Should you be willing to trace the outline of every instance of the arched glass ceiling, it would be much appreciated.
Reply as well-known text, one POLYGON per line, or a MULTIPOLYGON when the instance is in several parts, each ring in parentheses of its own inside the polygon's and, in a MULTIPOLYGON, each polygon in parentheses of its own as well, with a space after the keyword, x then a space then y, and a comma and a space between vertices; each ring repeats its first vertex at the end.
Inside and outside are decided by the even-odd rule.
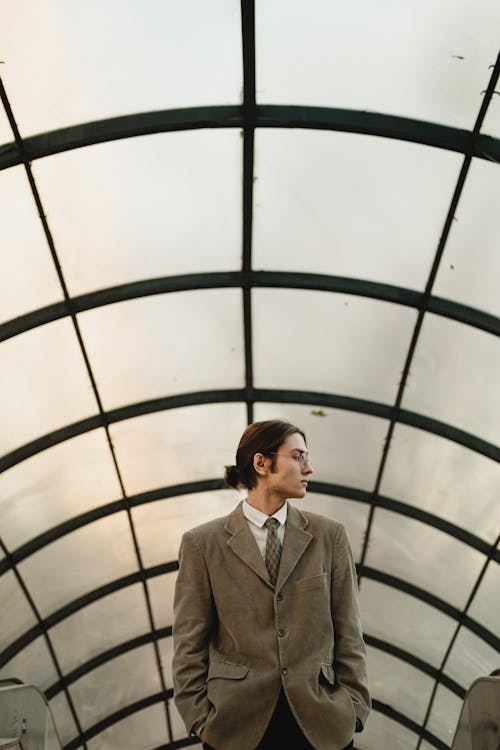
POLYGON ((465 691, 474 678, 499 666, 499 396, 500 357, 499 250, 498 4, 491 2, 358 3, 351 7, 329 2, 170 2, 27 2, 4 1, 1 8, 0 221, 3 273, 0 282, 0 518, 1 674, 36 683, 47 692, 65 748, 180 747, 190 743, 171 699, 172 596, 181 533, 198 522, 229 512, 238 498, 219 479, 248 420, 283 415, 306 429, 316 470, 306 505, 346 523, 357 562, 375 708, 357 748, 425 749, 449 747, 465 691))

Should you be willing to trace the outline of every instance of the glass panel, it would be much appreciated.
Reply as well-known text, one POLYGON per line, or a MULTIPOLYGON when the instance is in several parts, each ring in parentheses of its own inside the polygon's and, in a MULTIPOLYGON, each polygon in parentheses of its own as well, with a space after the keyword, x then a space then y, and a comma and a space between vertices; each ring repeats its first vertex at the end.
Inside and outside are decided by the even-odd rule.
POLYGON ((164 676, 167 687, 172 687, 173 683, 172 672, 173 644, 173 638, 166 638, 159 641, 159 646, 164 676))
POLYGON ((500 465, 495 462, 457 444, 424 431, 396 424, 381 486, 381 493, 416 506, 452 522, 491 542, 495 540, 500 522, 500 507, 498 501, 500 493, 500 465))
POLYGON ((469 689, 473 681, 479 677, 489 675, 496 668, 500 667, 500 657, 498 652, 469 630, 463 626, 459 632, 445 667, 446 673, 455 680, 465 689, 469 689))
POLYGON ((2 535, 5 542, 13 548, 72 517, 105 503, 119 498, 121 493, 104 430, 95 430, 59 444, 44 451, 0 474, 0 509, 2 516, 2 535))
POLYGON ((69 708, 69 705, 65 694, 61 692, 50 701, 50 708, 52 712, 59 737, 63 746, 76 736, 77 732, 77 728, 69 708))
POLYGON ((150 627, 142 584, 136 584, 111 594, 89 605, 62 621, 49 631, 62 671, 68 672, 98 655, 137 636, 150 632, 150 627), (85 634, 84 639, 78 636, 85 634))
POLYGON ((222 388, 242 388, 245 382, 244 373, 243 332, 241 290, 225 289, 168 294, 107 306, 79 316, 82 326, 82 331, 104 406, 107 410, 121 405, 177 393, 222 388))
POLYGON ((352 412, 299 405, 256 403, 254 412, 255 420, 278 418, 284 418, 305 430, 314 471, 313 480, 330 482, 369 490, 373 489, 387 427, 386 421, 378 418, 366 416, 352 412))
POLYGON ((485 310, 496 316, 500 316, 500 298, 498 281, 500 277, 500 257, 497 240, 500 233, 500 214, 498 210, 498 196, 500 192, 500 172, 498 165, 479 159, 473 159, 456 214, 432 294, 452 299, 464 304, 485 310))
POLYGON ((360 590, 361 607, 364 632, 389 642, 412 653, 434 666, 439 667, 443 658, 456 625, 455 621, 424 602, 400 591, 366 578, 362 578, 360 590))
POLYGON ((309 511, 335 519, 343 523, 346 529, 355 560, 360 559, 369 511, 369 506, 362 503, 331 496, 324 495, 309 491, 306 497, 302 499, 294 499, 292 504, 302 510, 309 511))
POLYGON ((137 565, 127 516, 125 512, 121 512, 95 522, 73 532, 51 544, 20 563, 19 569, 31 594, 43 616, 53 612, 72 600, 108 582, 136 571, 137 565))
POLYGON ((102 3, 97 0, 89 0, 85 4, 50 1, 42 7, 36 0, 29 2, 21 14, 16 0, 2 2, 2 22, 10 31, 3 44, 2 58, 7 62, 2 73, 21 132, 25 135, 84 121, 115 116, 127 112, 218 103, 238 102, 241 83, 241 41, 239 5, 228 0, 215 0, 208 5, 194 0, 176 0, 165 3, 160 0, 149 0, 146 11, 133 3, 124 13, 120 0, 102 3), (38 67, 43 59, 43 76, 38 67))
POLYGON ((254 232, 255 248, 254 267, 358 277, 424 290, 458 174, 462 159, 453 153, 392 140, 346 133, 275 129, 257 131, 254 232))
POLYGON ((130 747, 146 750, 165 746, 168 740, 165 716, 165 710, 163 704, 157 704, 136 713, 112 725, 87 742, 88 750, 115 750, 130 747))
POLYGON ((148 579, 148 586, 155 624, 157 628, 172 626, 173 622, 173 609, 174 591, 177 573, 169 573, 169 574, 158 576, 148 579))
POLYGON ((145 567, 150 567, 164 562, 177 560, 180 542, 183 533, 202 523, 212 519, 226 515, 232 511, 238 502, 238 495, 232 490, 223 490, 218 492, 206 492, 165 499, 137 507, 132 510, 133 519, 145 567))
POLYGON ((102 144, 57 155, 35 162, 34 169, 70 293, 74 295, 104 287, 155 277, 194 272, 238 269, 241 262, 241 139, 238 131, 224 129, 160 134, 102 144))
POLYGON ((500 610, 499 603, 500 581, 500 566, 494 562, 490 561, 477 593, 473 600, 469 611, 469 615, 478 621, 498 637, 500 633, 500 610))
POLYGON ((435 700, 429 718, 428 729, 440 739, 444 741, 449 746, 451 746, 457 725, 463 701, 441 684, 437 689, 435 700))
POLYGON ((442 532, 418 521, 378 508, 374 515, 369 547, 366 561, 367 565, 396 576, 434 594, 447 602, 460 609, 464 608, 477 577, 485 561, 484 555, 442 532))
POLYGON ((431 2, 394 3, 387 0, 374 4, 369 0, 337 6, 326 0, 314 0, 308 4, 306 13, 303 3, 284 0, 266 0, 257 3, 256 13, 257 53, 257 81, 259 101, 289 104, 317 105, 380 111, 471 128, 481 104, 480 91, 486 88, 489 77, 488 66, 496 61, 497 47, 498 5, 492 0, 484 0, 479 7, 465 0, 446 0, 438 4, 431 2))
POLYGON ((153 694, 161 690, 155 659, 153 646, 148 644, 122 655, 96 668, 69 686, 72 697, 78 707, 79 718, 84 729, 90 727, 106 716, 131 703, 147 695, 153 694))
POLYGON ((0 609, 0 653, 21 635, 36 624, 36 619, 33 612, 12 571, 8 571, 0 577, 0 601, 2 605, 0 609))
POLYGON ((373 400, 392 403, 395 399, 403 364, 416 319, 416 312, 408 308, 401 308, 395 305, 347 295, 326 294, 310 291, 257 289, 253 291, 254 353, 255 386, 305 390, 352 395, 373 400), (271 320, 276 336, 267 335, 271 320), (291 345, 291 337, 296 344, 291 345))
POLYGON ((417 736, 409 730, 397 722, 376 711, 372 711, 369 717, 365 728, 361 734, 355 735, 355 745, 358 750, 372 750, 386 748, 393 750, 415 750, 417 746, 417 736))
POLYGON ((372 694, 377 700, 389 705, 417 723, 423 722, 431 692, 435 681, 429 676, 399 659, 378 649, 367 647, 368 663, 368 673, 372 694))
POLYGON ((3 272, 0 278, 0 322, 9 319, 14 318, 33 309, 61 301, 63 297, 62 292, 36 210, 24 167, 18 167, 0 171, 0 240, 2 247, 2 260, 3 272))
POLYGON ((495 336, 434 315, 426 314, 412 366, 412 371, 403 400, 403 407, 411 410, 430 415, 495 443, 499 440, 498 415, 500 409, 500 391, 498 384, 500 369, 500 347, 495 336))
POLYGON ((94 414, 97 409, 71 320, 60 320, 3 342, 0 348, 0 391, 2 398, 0 410, 2 414, 2 432, 0 440, 0 454, 6 453, 23 444, 51 431, 94 414))
POLYGON ((58 679, 55 668, 44 638, 41 636, 28 645, 4 666, 0 671, 0 679, 15 678, 19 679, 26 683, 35 685, 43 691, 45 690, 58 679))
POLYGON ((222 478, 225 464, 233 463, 237 444, 246 424, 246 410, 244 404, 209 404, 166 411, 128 420, 111 426, 111 431, 127 493, 132 494, 158 487, 210 478, 222 478))

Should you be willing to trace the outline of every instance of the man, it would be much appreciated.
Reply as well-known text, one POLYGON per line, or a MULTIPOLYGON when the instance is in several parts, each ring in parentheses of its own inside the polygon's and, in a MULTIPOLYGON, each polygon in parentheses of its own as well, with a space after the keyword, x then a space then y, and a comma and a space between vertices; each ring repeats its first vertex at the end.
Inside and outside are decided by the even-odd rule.
POLYGON ((294 508, 286 499, 304 497, 311 469, 304 432, 286 421, 272 420, 251 424, 241 437, 234 466, 226 467, 226 482, 231 486, 248 488, 248 497, 227 517, 213 520, 187 532, 182 538, 174 607, 174 649, 173 672, 175 701, 189 734, 198 734, 208 750, 339 750, 352 746, 353 733, 362 729, 371 706, 366 682, 365 651, 360 622, 356 576, 352 555, 343 526, 337 521, 294 508))

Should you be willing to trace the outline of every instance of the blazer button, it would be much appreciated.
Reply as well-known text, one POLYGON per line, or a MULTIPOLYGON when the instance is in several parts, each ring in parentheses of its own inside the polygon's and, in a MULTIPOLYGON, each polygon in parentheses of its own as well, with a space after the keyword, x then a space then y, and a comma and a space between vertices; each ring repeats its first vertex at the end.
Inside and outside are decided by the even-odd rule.
POLYGON ((283 599, 283 595, 282 593, 278 593, 276 599, 277 597, 277 601, 282 601, 283 599))
POLYGON ((287 667, 282 667, 281 670, 282 675, 286 675, 285 676, 288 674, 288 670, 287 667))
POLYGON ((283 629, 279 629, 278 632, 278 636, 281 638, 285 636, 285 630, 283 629))

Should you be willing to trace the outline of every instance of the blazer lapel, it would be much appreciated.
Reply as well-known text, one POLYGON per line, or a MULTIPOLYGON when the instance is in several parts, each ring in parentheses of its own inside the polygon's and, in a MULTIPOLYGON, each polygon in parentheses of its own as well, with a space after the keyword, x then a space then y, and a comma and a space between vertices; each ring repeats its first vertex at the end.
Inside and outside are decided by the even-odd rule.
POLYGON ((284 584, 297 564, 313 538, 311 534, 305 530, 308 524, 307 519, 293 506, 288 503, 287 517, 279 570, 276 585, 277 592, 284 584))
POLYGON ((235 554, 259 576, 269 587, 274 588, 270 582, 268 572, 263 558, 259 550, 256 542, 249 528, 242 510, 242 504, 241 502, 228 517, 224 527, 227 532, 231 535, 227 542, 227 544, 235 554))

